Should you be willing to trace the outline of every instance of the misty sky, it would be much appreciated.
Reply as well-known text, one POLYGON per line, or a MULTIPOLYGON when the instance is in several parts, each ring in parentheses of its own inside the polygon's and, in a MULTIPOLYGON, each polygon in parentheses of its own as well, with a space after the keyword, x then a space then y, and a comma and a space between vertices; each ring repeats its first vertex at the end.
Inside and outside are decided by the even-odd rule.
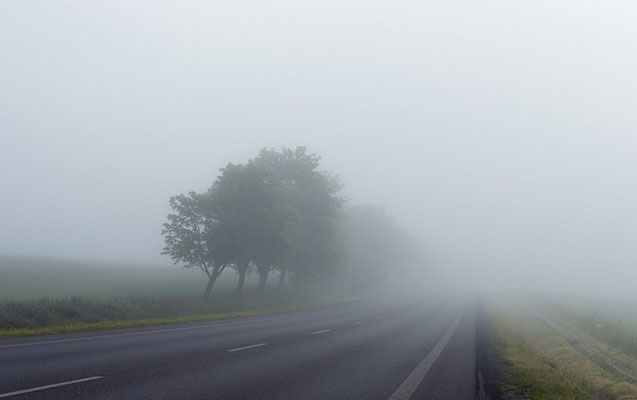
POLYGON ((0 2, 0 253, 164 263, 160 232, 171 195, 207 189, 225 163, 246 161, 261 148, 304 145, 323 157, 323 165, 343 176, 351 202, 384 204, 397 221, 420 238, 435 264, 463 268, 469 276, 538 282, 549 280, 554 287, 586 281, 604 290, 637 288, 637 1, 570 0, 414 1, 339 0, 207 1, 5 1, 0 2))

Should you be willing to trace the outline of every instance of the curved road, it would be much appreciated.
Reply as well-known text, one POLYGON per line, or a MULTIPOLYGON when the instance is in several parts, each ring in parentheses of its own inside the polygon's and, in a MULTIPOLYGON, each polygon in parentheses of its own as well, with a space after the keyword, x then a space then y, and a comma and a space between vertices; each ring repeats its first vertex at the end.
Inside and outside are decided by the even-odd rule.
POLYGON ((17 399, 339 399, 347 400, 456 399, 474 399, 476 390, 475 355, 475 310, 472 304, 430 298, 391 300, 384 298, 296 312, 209 322, 0 340, 0 398, 17 399))

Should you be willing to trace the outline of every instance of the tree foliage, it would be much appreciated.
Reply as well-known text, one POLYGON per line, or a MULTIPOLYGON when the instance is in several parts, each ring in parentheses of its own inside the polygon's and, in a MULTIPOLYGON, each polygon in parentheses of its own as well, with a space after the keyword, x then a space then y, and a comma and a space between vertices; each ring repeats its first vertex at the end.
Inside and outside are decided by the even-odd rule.
POLYGON ((405 273, 413 262, 417 260, 417 247, 414 239, 399 227, 391 216, 381 207, 366 205, 358 205, 348 208, 343 214, 343 227, 348 257, 348 267, 345 279, 354 291, 363 291, 377 288, 382 284, 387 283, 390 277, 401 278, 400 274, 405 273))
POLYGON ((381 207, 357 206, 342 210, 346 200, 340 193, 343 187, 339 177, 320 169, 320 158, 303 147, 278 151, 265 148, 254 158, 243 164, 229 164, 220 170, 220 174, 206 192, 171 197, 170 202, 173 213, 169 215, 162 232, 166 245, 163 253, 171 256, 175 263, 185 267, 201 269, 209 278, 204 295, 208 296, 216 279, 228 266, 238 273, 237 292, 241 292, 247 275, 256 271, 259 277, 257 292, 263 292, 268 276, 274 271, 278 272, 280 285, 288 278, 295 283, 324 282, 337 275, 354 289, 372 288, 387 280, 389 275, 399 273, 400 266, 410 262, 414 248, 413 242, 381 207))
POLYGON ((170 255, 176 263, 182 263, 186 268, 198 267, 208 275, 210 285, 228 265, 240 275, 236 291, 241 291, 247 272, 258 271, 260 279, 257 291, 263 291, 266 280, 271 271, 278 270, 283 279, 288 272, 294 281, 314 281, 333 271, 336 264, 335 218, 345 199, 337 196, 342 187, 338 178, 318 169, 320 158, 301 147, 294 150, 286 149, 279 151, 265 149, 255 158, 244 164, 228 164, 208 190, 202 194, 192 193, 171 198, 170 203, 174 213, 169 215, 163 231, 166 245, 163 253, 170 255))
POLYGON ((216 217, 207 206, 209 202, 205 197, 194 192, 190 192, 188 196, 184 195, 175 196, 170 199, 170 205, 174 212, 168 216, 168 222, 164 224, 163 234, 165 239, 165 247, 162 254, 170 255, 175 263, 182 263, 185 268, 199 268, 210 278, 203 296, 208 296, 214 283, 227 265, 226 247, 217 231, 218 221, 216 217))

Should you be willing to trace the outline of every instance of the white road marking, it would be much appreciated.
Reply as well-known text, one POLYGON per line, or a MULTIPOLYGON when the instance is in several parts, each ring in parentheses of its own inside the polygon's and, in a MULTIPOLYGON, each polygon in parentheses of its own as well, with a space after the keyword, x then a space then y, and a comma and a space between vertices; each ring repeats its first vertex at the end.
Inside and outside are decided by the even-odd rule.
POLYGON ((237 348, 226 350, 229 352, 234 352, 249 349, 258 347, 265 346, 268 344, 266 343, 260 343, 258 344, 237 348))
POLYGON ((448 330, 445 334, 431 351, 389 398, 388 400, 409 400, 445 347, 455 331, 464 312, 464 306, 448 330))
POLYGON ((33 392, 45 390, 59 387, 64 386, 71 385, 94 380, 103 379, 103 376, 94 376, 92 377, 75 380, 54 384, 37 387, 29 389, 22 390, 0 394, 0 398, 5 398, 33 392))
POLYGON ((362 321, 359 321, 352 323, 352 325, 358 325, 362 324, 362 321))
POLYGON ((312 331, 312 335, 322 334, 323 333, 329 332, 332 330, 330 329, 323 329, 325 330, 321 330, 313 332, 312 331))

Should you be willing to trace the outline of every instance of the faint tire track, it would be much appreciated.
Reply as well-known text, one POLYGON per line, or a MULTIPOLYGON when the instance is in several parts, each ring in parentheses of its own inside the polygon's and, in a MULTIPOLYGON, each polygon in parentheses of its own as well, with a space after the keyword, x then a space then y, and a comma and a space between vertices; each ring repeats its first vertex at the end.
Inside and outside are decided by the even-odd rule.
POLYGON ((575 342, 578 346, 591 355, 592 355, 605 363, 609 367, 614 370, 622 376, 633 382, 637 382, 637 375, 618 364, 609 357, 587 342, 579 336, 569 331, 554 320, 533 310, 526 310, 540 320, 559 333, 575 342))

